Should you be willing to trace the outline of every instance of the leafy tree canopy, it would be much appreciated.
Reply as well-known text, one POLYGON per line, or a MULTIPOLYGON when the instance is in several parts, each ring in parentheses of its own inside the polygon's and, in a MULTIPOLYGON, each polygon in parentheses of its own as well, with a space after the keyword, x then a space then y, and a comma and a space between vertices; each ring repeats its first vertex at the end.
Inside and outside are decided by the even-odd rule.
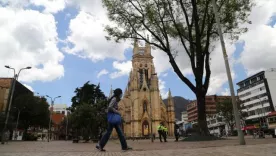
POLYGON ((13 109, 12 107, 14 119, 15 120, 17 119, 18 111, 20 111, 19 123, 18 128, 22 128, 26 129, 30 127, 31 126, 38 127, 42 127, 46 128, 48 127, 49 119, 49 106, 45 98, 36 97, 32 95, 28 94, 24 95, 22 95, 16 98, 14 102, 13 109))
POLYGON ((72 112, 73 113, 69 116, 69 120, 73 131, 80 131, 82 136, 87 139, 89 135, 93 138, 97 138, 97 137, 101 130, 106 128, 107 124, 106 115, 106 110, 108 105, 107 100, 107 99, 104 94, 101 90, 99 85, 89 84, 89 82, 88 82, 83 85, 83 87, 77 88, 75 92, 76 94, 72 99, 72 106, 73 107, 69 108, 72 112))
POLYGON ((71 99, 72 103, 72 106, 68 109, 72 112, 74 112, 77 106, 78 106, 85 103, 91 105, 93 105, 98 102, 96 101, 106 100, 106 96, 104 94, 100 89, 100 85, 99 84, 97 85, 93 84, 89 84, 89 81, 88 81, 81 87, 75 89, 75 93, 76 95, 71 99))
MULTIPOLYGON (((216 106, 217 112, 217 113, 223 117, 225 122, 230 126, 232 133, 234 128, 235 122, 235 120, 233 106, 231 99, 227 99, 221 102, 218 102, 216 106)), ((240 101, 238 99, 237 102, 238 100, 237 104, 238 110, 240 114, 241 119, 244 119, 246 117, 246 113, 242 112, 242 108, 243 109, 245 108, 240 105, 240 101)))

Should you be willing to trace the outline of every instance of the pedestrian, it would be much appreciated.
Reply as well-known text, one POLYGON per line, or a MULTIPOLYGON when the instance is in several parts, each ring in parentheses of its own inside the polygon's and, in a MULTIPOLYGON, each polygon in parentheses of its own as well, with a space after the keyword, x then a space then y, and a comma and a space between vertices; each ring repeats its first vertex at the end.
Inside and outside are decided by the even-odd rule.
POLYGON ((96 148, 100 151, 105 151, 105 149, 104 148, 109 139, 112 132, 113 128, 115 128, 120 140, 122 150, 124 151, 131 150, 132 148, 127 146, 127 143, 121 128, 121 115, 119 111, 118 110, 118 104, 122 97, 122 90, 119 88, 118 88, 114 90, 113 95, 109 100, 108 113, 108 125, 106 133, 103 136, 100 141, 96 146, 96 148))
POLYGON ((174 141, 178 142, 179 137, 180 133, 179 130, 180 132, 179 127, 180 126, 176 124, 176 121, 174 124, 174 130, 175 138, 176 140, 174 141))
POLYGON ((167 142, 166 137, 167 139, 168 131, 168 130, 166 126, 163 126, 163 133, 164 141, 167 142))
POLYGON ((160 142, 164 142, 162 141, 162 137, 163 137, 165 141, 164 134, 163 128, 164 128, 162 123, 161 122, 157 128, 159 136, 160 142))

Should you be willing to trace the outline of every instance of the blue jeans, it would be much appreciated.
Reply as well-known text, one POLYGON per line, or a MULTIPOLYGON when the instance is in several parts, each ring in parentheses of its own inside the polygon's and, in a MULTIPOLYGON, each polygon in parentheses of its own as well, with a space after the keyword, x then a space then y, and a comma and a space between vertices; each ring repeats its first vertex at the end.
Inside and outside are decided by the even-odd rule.
POLYGON ((103 136, 100 141, 99 144, 101 148, 105 148, 104 147, 108 141, 111 135, 113 128, 115 128, 120 140, 121 146, 122 149, 124 149, 122 150, 127 149, 127 145, 124 135, 120 126, 121 125, 116 125, 108 123, 108 126, 107 131, 103 136))

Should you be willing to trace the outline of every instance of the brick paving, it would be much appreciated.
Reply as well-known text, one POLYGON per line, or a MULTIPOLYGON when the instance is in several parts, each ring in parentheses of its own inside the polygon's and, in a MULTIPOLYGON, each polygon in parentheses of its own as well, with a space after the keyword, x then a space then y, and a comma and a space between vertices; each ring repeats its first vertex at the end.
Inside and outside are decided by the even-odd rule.
POLYGON ((153 144, 148 140, 132 141, 128 140, 128 144, 134 148, 134 151, 124 152, 120 151, 120 144, 118 140, 110 140, 107 145, 105 149, 109 151, 105 152, 98 152, 95 148, 96 143, 82 143, 74 144, 70 141, 61 141, 43 142, 39 141, 35 142, 11 142, 7 145, 0 145, 0 156, 172 156, 210 156, 276 156, 276 139, 269 138, 263 139, 256 139, 246 138, 247 144, 246 146, 238 146, 238 141, 235 137, 230 139, 216 141, 194 142, 174 142, 170 139, 168 143, 161 143, 156 140, 153 144))

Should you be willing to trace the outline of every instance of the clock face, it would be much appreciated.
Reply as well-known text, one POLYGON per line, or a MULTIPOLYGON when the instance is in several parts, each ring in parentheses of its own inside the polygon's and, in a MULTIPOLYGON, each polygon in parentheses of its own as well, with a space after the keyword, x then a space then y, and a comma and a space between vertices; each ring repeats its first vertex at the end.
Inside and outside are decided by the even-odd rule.
POLYGON ((144 54, 144 50, 139 50, 139 54, 142 55, 144 54))

